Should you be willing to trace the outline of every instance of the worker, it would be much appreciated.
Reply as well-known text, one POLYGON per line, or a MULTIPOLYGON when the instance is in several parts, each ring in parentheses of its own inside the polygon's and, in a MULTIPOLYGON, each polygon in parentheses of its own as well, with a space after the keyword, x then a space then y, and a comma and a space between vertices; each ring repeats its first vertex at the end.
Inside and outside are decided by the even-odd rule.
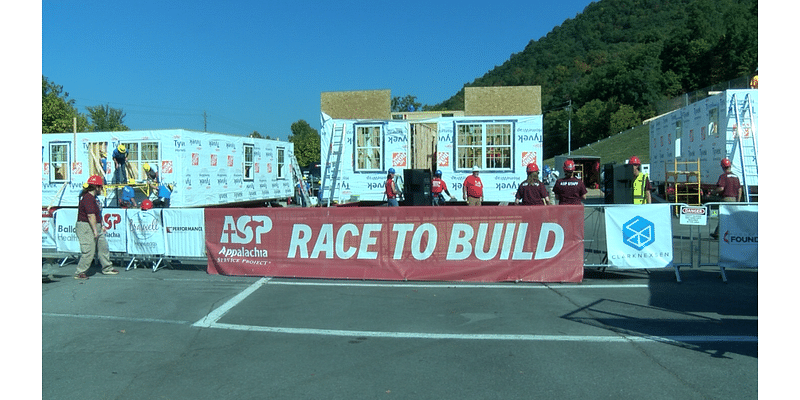
POLYGON ((155 168, 151 167, 146 161, 143 165, 143 168, 145 172, 145 177, 148 182, 158 183, 158 173, 155 168))
POLYGON ((756 74, 751 78, 750 83, 750 88, 753 89, 758 89, 758 67, 756 70, 756 74))
POLYGON ((472 170, 472 174, 466 177, 462 186, 462 192, 463 198, 467 203, 468 206, 481 206, 483 199, 483 187, 482 182, 479 176, 480 168, 477 166, 473 166, 472 170))
POLYGON ((391 207, 395 207, 400 206, 397 199, 399 196, 399 191, 396 184, 394 180, 396 170, 392 167, 388 169, 387 179, 385 183, 385 192, 387 199, 387 206, 391 207))
POLYGON ((528 174, 527 179, 521 183, 518 187, 515 198, 515 205, 520 203, 520 200, 523 205, 547 205, 549 196, 544 183, 539 180, 539 169, 538 165, 534 163, 529 163, 526 169, 528 174))
POLYGON ((80 246, 81 255, 73 278, 83 280, 88 279, 86 273, 90 267, 96 255, 98 256, 102 273, 111 275, 119 273, 113 267, 110 258, 110 252, 108 243, 105 237, 106 228, 102 222, 102 211, 101 204, 97 197, 103 191, 103 178, 99 175, 91 175, 87 181, 87 185, 82 190, 79 195, 79 200, 76 227, 76 233, 80 246))
MULTIPOLYGON (((742 188, 739 178, 731 172, 731 161, 727 158, 723 158, 720 163, 723 173, 719 176, 716 189, 714 187, 714 193, 722 196, 722 202, 739 202, 742 198, 742 188)), ((710 235, 717 240, 719 232, 719 224, 715 231, 710 235)))
POLYGON ((651 204, 652 200, 651 196, 652 186, 650 181, 648 175, 640 171, 641 163, 637 156, 632 156, 628 163, 633 166, 633 175, 634 179, 632 183, 633 204, 651 204))
POLYGON ((158 187, 158 191, 156 199, 152 201, 153 206, 159 208, 167 208, 170 206, 170 202, 171 194, 173 190, 173 186, 170 184, 161 183, 158 187))
POLYGON ((584 201, 588 192, 582 180, 574 176, 575 170, 575 165, 573 160, 568 159, 563 163, 564 178, 558 179, 554 185, 553 190, 554 193, 559 205, 582 205, 582 199, 584 201))
POLYGON ((114 161, 115 167, 113 183, 123 183, 127 181, 126 163, 127 159, 127 152, 126 148, 123 144, 119 144, 114 150, 112 154, 112 157, 114 161))
POLYGON ((132 208, 137 207, 137 203, 135 199, 135 192, 133 188, 129 185, 135 182, 133 179, 130 179, 127 185, 123 187, 122 192, 119 198, 118 202, 120 207, 125 208, 132 208))
POLYGON ((442 170, 436 170, 433 178, 431 184, 431 191, 433 199, 433 205, 436 206, 445 204, 445 200, 442 194, 443 192, 447 194, 452 201, 454 198, 450 193, 447 188, 446 182, 441 179, 442 175, 442 170))

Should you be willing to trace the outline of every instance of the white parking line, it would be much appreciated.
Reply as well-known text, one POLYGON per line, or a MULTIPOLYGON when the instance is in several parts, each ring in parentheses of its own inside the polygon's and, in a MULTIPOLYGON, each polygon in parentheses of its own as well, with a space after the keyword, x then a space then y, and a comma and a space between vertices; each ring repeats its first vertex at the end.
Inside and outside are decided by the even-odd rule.
MULTIPOLYGON (((262 278, 194 324, 195 327, 242 331, 329 336, 383 338, 452 340, 491 340, 524 341, 575 342, 613 343, 697 343, 720 342, 758 342, 757 336, 714 336, 696 335, 674 336, 656 336, 616 335, 612 336, 570 335, 491 334, 426 333, 422 332, 388 332, 344 330, 274 327, 221 323, 217 322, 230 310, 263 285, 332 286, 367 287, 435 288, 474 288, 523 289, 536 289, 551 288, 547 285, 527 286, 482 285, 472 284, 430 284, 339 282, 290 282, 272 281, 268 278, 262 278)), ((551 289, 620 288, 647 288, 647 284, 635 284, 631 285, 555 285, 551 289)))
POLYGON ((332 286, 355 287, 378 287, 401 288, 447 288, 462 289, 466 288, 471 289, 588 289, 641 288, 649 288, 649 284, 605 284, 591 285, 569 284, 559 284, 543 283, 532 285, 530 283, 510 285, 494 284, 464 284, 442 283, 385 283, 345 282, 297 282, 271 281, 267 284, 275 285, 314 286, 332 286))
POLYGON ((720 342, 758 342, 757 336, 715 336, 695 335, 673 336, 639 336, 633 335, 611 336, 573 335, 539 335, 517 334, 464 334, 442 333, 402 332, 387 332, 344 330, 268 327, 236 324, 212 323, 205 327, 211 328, 244 331, 295 334, 328 336, 414 339, 455 340, 489 340, 522 341, 569 342, 620 343, 645 343, 649 342, 658 343, 697 343, 720 342))
POLYGON ((271 279, 266 277, 260 279, 216 309, 207 315, 202 319, 192 325, 196 327, 207 327, 215 323, 231 309, 242 301, 271 279))

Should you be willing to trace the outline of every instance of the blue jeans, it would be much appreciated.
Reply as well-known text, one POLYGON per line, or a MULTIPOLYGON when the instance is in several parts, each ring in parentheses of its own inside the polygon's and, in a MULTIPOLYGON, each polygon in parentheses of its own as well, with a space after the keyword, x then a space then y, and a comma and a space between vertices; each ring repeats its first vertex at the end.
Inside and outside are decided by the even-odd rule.
POLYGON ((387 206, 392 207, 398 207, 399 205, 399 204, 396 198, 392 198, 387 200, 387 206))

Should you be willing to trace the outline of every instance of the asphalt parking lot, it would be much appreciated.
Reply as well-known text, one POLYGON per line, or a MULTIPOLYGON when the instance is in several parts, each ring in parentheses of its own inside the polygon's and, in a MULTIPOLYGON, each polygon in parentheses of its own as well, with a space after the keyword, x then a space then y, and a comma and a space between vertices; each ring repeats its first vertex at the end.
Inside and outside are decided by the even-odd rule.
POLYGON ((599 271, 588 268, 581 284, 394 282, 311 280, 218 276, 190 267, 158 270, 134 269, 112 277, 96 273, 84 282, 72 279, 74 263, 57 270, 52 282, 42 284, 42 398, 49 399, 513 399, 547 398, 750 399, 758 396, 758 272, 754 270, 728 270, 725 284, 714 267, 681 269, 682 283, 677 283, 672 269, 644 271, 599 271))

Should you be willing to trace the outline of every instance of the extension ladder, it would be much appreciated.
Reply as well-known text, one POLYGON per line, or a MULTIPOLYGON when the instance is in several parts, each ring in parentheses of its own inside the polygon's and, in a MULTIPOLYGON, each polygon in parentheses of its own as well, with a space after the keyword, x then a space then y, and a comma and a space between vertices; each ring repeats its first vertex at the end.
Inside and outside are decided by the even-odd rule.
POLYGON ((752 100, 749 93, 745 95, 740 109, 736 93, 733 93, 730 102, 728 113, 734 115, 735 119, 735 125, 733 130, 734 138, 736 141, 734 151, 739 153, 738 156, 741 163, 742 173, 742 187, 744 194, 744 202, 750 202, 749 181, 752 176, 758 177, 758 157, 757 134, 757 121, 753 109, 752 100))
POLYGON ((341 167, 341 159, 343 147, 344 137, 346 130, 345 124, 339 125, 333 124, 331 130, 331 134, 328 153, 326 159, 322 185, 319 193, 323 193, 327 202, 327 206, 330 206, 332 200, 339 201, 336 197, 339 184, 339 175, 341 167))

